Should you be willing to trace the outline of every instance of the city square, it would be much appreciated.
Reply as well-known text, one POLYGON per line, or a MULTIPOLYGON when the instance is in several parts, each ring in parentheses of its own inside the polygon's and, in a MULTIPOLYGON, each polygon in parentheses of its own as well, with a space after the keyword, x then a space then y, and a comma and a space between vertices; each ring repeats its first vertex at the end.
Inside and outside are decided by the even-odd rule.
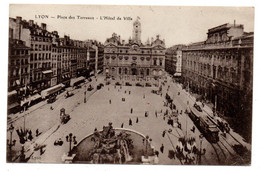
MULTIPOLYGON (((107 26, 113 26, 115 30, 95 32, 96 37, 85 40, 79 39, 74 39, 72 35, 59 32, 48 23, 49 16, 32 18, 19 16, 14 12, 9 19, 8 109, 7 114, 7 162, 14 163, 67 163, 102 164, 138 164, 179 165, 250 165, 251 161, 252 125, 252 101, 254 32, 242 23, 224 23, 224 19, 209 26, 196 41, 191 43, 192 35, 185 42, 180 39, 172 42, 170 36, 173 31, 170 25, 166 32, 164 28, 141 15, 133 17, 126 17, 124 25, 129 30, 118 30, 122 23, 115 25, 107 23, 107 26), (152 25, 157 29, 155 33, 147 28, 152 25), (48 24, 44 23, 38 24, 38 20, 45 20, 48 24)), ((103 23, 102 17, 77 17, 61 15, 55 19, 54 15, 50 17, 60 22, 79 19, 90 20, 103 23)), ((120 17, 108 16, 110 20, 105 22, 120 22, 120 17)), ((229 8, 239 17, 244 18, 235 9, 229 8)), ((164 7, 154 7, 157 11, 162 11, 164 7)), ((13 5, 14 10, 20 7, 13 5)), ((251 14, 251 10, 245 11, 251 14)))

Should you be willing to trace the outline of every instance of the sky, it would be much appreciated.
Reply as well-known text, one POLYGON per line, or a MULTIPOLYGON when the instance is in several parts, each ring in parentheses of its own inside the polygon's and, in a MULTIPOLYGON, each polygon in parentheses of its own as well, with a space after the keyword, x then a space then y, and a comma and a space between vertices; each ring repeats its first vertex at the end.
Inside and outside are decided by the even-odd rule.
POLYGON ((57 30, 60 36, 69 35, 73 39, 80 40, 95 39, 103 43, 105 42, 106 38, 109 38, 114 32, 121 36, 121 39, 128 40, 132 35, 132 25, 138 15, 140 19, 142 31, 141 38, 142 42, 146 42, 148 38, 155 37, 159 34, 161 39, 165 39, 166 47, 169 47, 178 44, 188 44, 193 42, 204 41, 207 37, 207 30, 210 28, 227 23, 234 23, 235 19, 237 24, 243 24, 246 32, 254 32, 254 8, 250 7, 203 7, 153 6, 113 6, 61 5, 10 5, 9 16, 15 18, 16 16, 20 16, 26 20, 33 20, 39 24, 42 23, 46 23, 49 31, 57 30), (115 17, 115 19, 119 17, 122 19, 120 20, 100 20, 103 16, 115 17), (94 17, 94 20, 86 19, 78 19, 77 16, 86 17, 94 17), (38 15, 44 15, 49 17, 47 18, 39 18, 38 15), (66 15, 67 19, 57 18, 58 15, 65 17, 66 15), (133 20, 124 20, 124 17, 128 17, 133 20), (69 16, 75 17, 75 19, 68 19, 69 16))

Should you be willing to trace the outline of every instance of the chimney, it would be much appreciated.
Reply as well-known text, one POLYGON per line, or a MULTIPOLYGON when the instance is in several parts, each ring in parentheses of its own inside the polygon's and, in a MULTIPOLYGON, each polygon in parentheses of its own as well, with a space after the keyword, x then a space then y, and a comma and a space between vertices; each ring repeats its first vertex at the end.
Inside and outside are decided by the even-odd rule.
POLYGON ((236 20, 234 20, 234 28, 236 24, 236 20))
POLYGON ((118 39, 121 44, 121 39, 119 38, 121 38, 119 34, 118 39))
POLYGON ((16 23, 19 24, 21 23, 22 19, 22 17, 18 16, 16 18, 16 23))
POLYGON ((44 30, 46 30, 46 24, 45 23, 41 23, 41 28, 44 30))
POLYGON ((29 26, 33 26, 34 22, 33 20, 29 20, 29 26))

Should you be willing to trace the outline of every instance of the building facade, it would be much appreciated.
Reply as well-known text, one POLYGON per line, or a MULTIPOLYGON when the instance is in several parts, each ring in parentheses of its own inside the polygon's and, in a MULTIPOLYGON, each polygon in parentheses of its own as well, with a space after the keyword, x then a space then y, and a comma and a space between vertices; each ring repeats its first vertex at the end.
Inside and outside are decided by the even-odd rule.
POLYGON ((117 34, 113 33, 111 38, 109 38, 105 41, 104 48, 104 73, 116 77, 126 78, 130 75, 137 78, 145 78, 158 77, 162 76, 164 72, 165 62, 165 52, 166 50, 164 41, 159 39, 159 34, 154 41, 153 38, 151 44, 148 40, 145 44, 142 44, 141 39, 141 22, 137 19, 133 24, 132 39, 129 39, 128 43, 121 39, 117 34))
POLYGON ((89 40, 89 42, 70 39, 70 37, 66 35, 61 39, 57 31, 51 32, 47 30, 47 26, 44 22, 39 25, 32 20, 27 21, 22 19, 22 17, 17 17, 15 18, 9 18, 9 48, 8 81, 8 105, 8 109, 18 104, 23 100, 21 106, 27 103, 30 95, 35 95, 43 90, 47 89, 61 83, 69 86, 71 79, 81 76, 88 77, 91 71, 103 68, 103 46, 100 42, 89 40), (98 49, 97 53, 92 47, 97 44, 98 49), (94 59, 90 63, 90 58, 94 59))
POLYGON ((246 119, 250 119, 252 111, 252 92, 253 70, 253 40, 254 36, 253 33, 245 33, 243 30, 243 25, 231 24, 225 24, 208 30, 208 37, 206 41, 195 43, 188 46, 182 49, 182 79, 184 87, 188 88, 193 92, 200 94, 202 98, 211 102, 215 105, 215 108, 218 113, 226 116, 237 117, 246 116, 246 119))
POLYGON ((186 47, 184 46, 186 45, 175 45, 167 49, 166 52, 165 65, 165 69, 167 72, 175 77, 179 77, 181 76, 182 68, 182 48, 186 47))

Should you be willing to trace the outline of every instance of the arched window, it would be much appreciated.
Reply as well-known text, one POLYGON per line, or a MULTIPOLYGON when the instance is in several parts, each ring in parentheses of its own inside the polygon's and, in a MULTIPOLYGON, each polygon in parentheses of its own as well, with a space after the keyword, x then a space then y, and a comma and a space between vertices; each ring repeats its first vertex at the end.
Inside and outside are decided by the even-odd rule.
POLYGON ((125 74, 129 73, 128 72, 127 68, 125 68, 125 74))
POLYGON ((121 70, 123 69, 119 68, 119 73, 120 75, 122 71, 121 70))

